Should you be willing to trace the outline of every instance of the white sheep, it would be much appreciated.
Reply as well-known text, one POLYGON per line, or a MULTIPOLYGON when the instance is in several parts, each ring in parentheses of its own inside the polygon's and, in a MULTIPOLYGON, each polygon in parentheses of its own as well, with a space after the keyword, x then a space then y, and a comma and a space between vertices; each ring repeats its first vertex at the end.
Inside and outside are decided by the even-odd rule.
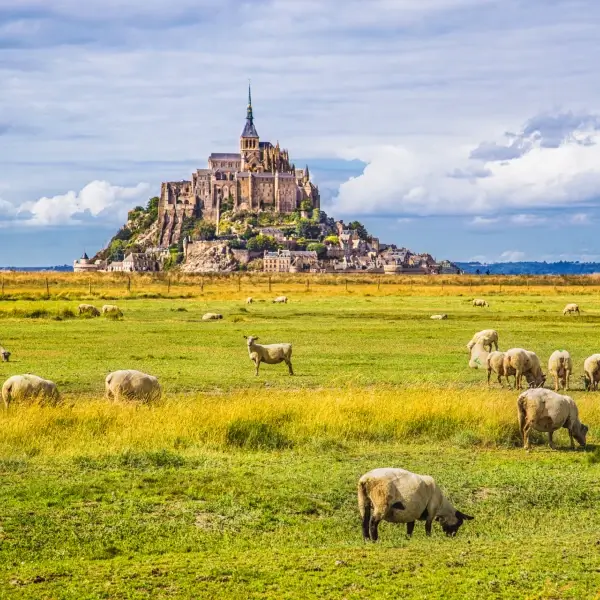
POLYGON ((489 305, 487 301, 483 299, 475 299, 472 301, 472 305, 476 307, 489 307, 489 305))
POLYGON ((550 357, 548 363, 548 372, 553 376, 555 384, 554 390, 558 393, 559 387, 559 383, 565 391, 569 389, 569 382, 573 367, 571 357, 569 352, 565 350, 556 350, 550 357))
POLYGON ((589 389, 593 391, 597 391, 600 380, 600 354, 593 354, 584 361, 584 378, 586 390, 589 389))
POLYGON ((435 320, 444 320, 448 319, 448 315, 446 314, 438 314, 436 315, 432 315, 430 318, 430 319, 435 320))
POLYGON ((489 353, 484 347, 482 342, 478 341, 470 350, 470 354, 469 367, 475 369, 486 368, 489 353))
POLYGON ((494 351, 487 356, 486 364, 487 368, 487 383, 489 388, 492 371, 497 374, 498 383, 503 387, 502 380, 502 376, 506 377, 507 383, 509 383, 508 378, 509 375, 515 375, 515 371, 511 368, 507 374, 504 369, 504 352, 494 351))
POLYGON ((250 359, 255 363, 255 375, 258 376, 260 363, 263 362, 267 364, 277 364, 283 362, 287 364, 290 375, 294 375, 291 361, 292 349, 292 344, 288 343, 282 343, 266 345, 255 344, 259 336, 243 336, 247 341, 248 352, 250 359))
POLYGON ((565 427, 569 432, 571 448, 574 448, 573 438, 575 438, 581 446, 585 446, 588 427, 582 424, 579 419, 577 406, 571 397, 562 395, 548 389, 531 389, 522 393, 518 398, 517 402, 519 426, 525 448, 530 449, 529 433, 531 429, 548 433, 550 448, 555 448, 552 437, 555 430, 565 427))
POLYGON ((455 509, 451 502, 446 498, 432 477, 412 473, 400 468, 377 468, 363 475, 358 482, 358 503, 362 521, 362 530, 365 541, 377 541, 379 523, 383 520, 394 523, 406 523, 408 537, 412 535, 416 520, 425 520, 426 535, 431 535, 432 524, 434 520, 438 521, 447 536, 454 536, 465 520, 471 520, 475 518, 455 509))
POLYGON ((1 346, 0 347, 0 357, 2 358, 2 362, 9 362, 10 356, 11 356, 11 352, 10 352, 1 346))
POLYGON ((110 373, 105 380, 105 391, 107 399, 112 399, 117 401, 121 399, 132 400, 136 400, 144 402, 159 400, 161 396, 161 387, 156 377, 136 370, 120 370, 110 373))
POLYGON ((7 409, 12 401, 36 401, 56 403, 60 400, 60 395, 55 383, 31 374, 25 374, 12 376, 4 382, 2 389, 2 398, 7 409))
POLYGON ((484 348, 491 352, 494 345, 497 352, 499 349, 498 340, 499 338, 497 330, 489 329, 480 331, 474 334, 472 340, 467 344, 467 348, 470 352, 477 342, 481 342, 484 348))
POLYGON ((97 317, 100 316, 100 312, 95 306, 88 304, 80 304, 78 307, 78 315, 87 314, 93 317, 97 317))
POLYGON ((119 307, 115 305, 104 305, 102 308, 102 313, 103 315, 119 317, 123 317, 123 314, 119 307))
POLYGON ((542 387, 546 378, 542 371, 539 359, 534 352, 518 348, 514 348, 505 352, 503 369, 506 373, 510 372, 510 368, 515 370, 515 385, 517 389, 521 389, 522 377, 525 376, 530 386, 535 387, 542 387))
POLYGON ((218 320, 223 319, 223 315, 222 314, 212 313, 207 313, 203 315, 202 320, 203 321, 218 320))
POLYGON ((252 297, 249 297, 247 298, 245 303, 248 305, 253 303, 253 301, 254 301, 252 297))
POLYGON ((575 313, 580 316, 580 310, 577 304, 575 303, 568 303, 563 310, 563 316, 569 314, 575 313))
POLYGON ((279 296, 272 300, 272 303, 282 303, 286 304, 288 301, 288 300, 287 296, 279 296))

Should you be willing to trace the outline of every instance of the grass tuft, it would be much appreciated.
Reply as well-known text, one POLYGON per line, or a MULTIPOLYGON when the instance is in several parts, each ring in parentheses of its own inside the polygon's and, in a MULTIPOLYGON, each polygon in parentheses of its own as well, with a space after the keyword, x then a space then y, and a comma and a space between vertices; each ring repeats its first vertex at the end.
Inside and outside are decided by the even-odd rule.
POLYGON ((226 430, 225 442, 227 446, 255 450, 278 450, 292 447, 293 443, 280 431, 272 424, 254 420, 236 420, 229 424, 226 430))

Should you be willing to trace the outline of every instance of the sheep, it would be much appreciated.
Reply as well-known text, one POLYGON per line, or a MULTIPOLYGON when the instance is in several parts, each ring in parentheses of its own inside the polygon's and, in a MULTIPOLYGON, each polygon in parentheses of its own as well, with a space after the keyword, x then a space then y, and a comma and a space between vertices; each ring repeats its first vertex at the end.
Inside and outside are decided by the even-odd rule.
POLYGON ((207 313, 203 315, 202 320, 203 321, 218 320, 223 319, 223 315, 222 314, 212 313, 207 313))
POLYGON ((515 372, 515 385, 517 389, 521 389, 522 378, 524 374, 530 387, 542 387, 545 382, 546 377, 542 371, 539 359, 535 353, 519 348, 514 348, 505 352, 503 367, 505 374, 510 372, 511 367, 515 372))
POLYGON ((248 352, 250 359, 255 363, 255 376, 258 376, 260 363, 263 362, 267 364, 277 364, 283 362, 287 364, 290 376, 294 375, 291 361, 292 347, 292 343, 284 343, 264 345, 254 343, 259 339, 258 336, 243 336, 247 341, 248 352))
POLYGON ((79 315, 86 314, 92 316, 92 317, 96 317, 100 316, 100 312, 95 306, 88 304, 80 304, 78 307, 78 313, 79 315))
POLYGON ((456 509, 444 495, 432 477, 415 474, 401 468, 377 468, 363 475, 358 482, 358 504, 362 520, 362 533, 365 541, 377 541, 379 522, 383 520, 394 523, 406 523, 408 537, 412 536, 416 520, 425 520, 426 535, 430 537, 433 520, 439 521, 446 536, 454 536, 465 520, 471 520, 475 517, 467 515, 456 509))
POLYGON ((14 375, 6 380, 2 388, 2 397, 6 408, 8 408, 10 403, 14 401, 38 400, 43 401, 48 401, 52 403, 57 403, 60 399, 60 395, 57 387, 55 383, 51 381, 43 379, 35 375, 30 374, 14 375))
POLYGON ((248 304, 252 304, 254 300, 253 299, 252 297, 249 297, 247 298, 245 303, 248 305, 248 304))
POLYGON ((568 314, 577 313, 575 314, 580 315, 580 310, 577 304, 575 303, 569 303, 571 304, 567 304, 563 310, 563 316, 567 315, 568 314))
POLYGON ((1 346, 0 347, 0 355, 2 359, 2 362, 9 362, 10 356, 11 356, 11 352, 10 352, 1 346))
POLYGON ((474 369, 483 368, 486 364, 489 353, 484 347, 482 343, 478 341, 471 349, 469 363, 469 367, 474 369))
POLYGON ((288 300, 287 296, 279 296, 272 300, 272 303, 282 303, 286 304, 288 301, 288 300))
POLYGON ((488 302, 482 299, 475 299, 472 301, 472 305, 475 307, 489 307, 489 306, 488 302))
POLYGON ((584 382, 586 390, 597 391, 598 389, 598 384, 600 380, 600 354, 593 354, 584 361, 584 382))
POLYGON ((467 344, 467 348, 470 352, 478 341, 481 341, 482 345, 486 349, 491 353, 494 345, 497 352, 499 349, 498 340, 499 338, 497 330, 489 329, 487 330, 483 330, 474 334, 472 340, 467 344))
POLYGON ((161 396, 161 387, 156 377, 136 370, 120 370, 110 373, 105 380, 105 388, 106 398, 110 400, 112 399, 117 401, 123 398, 127 400, 138 400, 142 402, 147 402, 159 400, 161 396))
POLYGON ((446 314, 439 314, 437 315, 432 315, 430 318, 430 319, 435 320, 444 320, 448 319, 448 315, 446 314))
POLYGON ((102 313, 103 315, 119 317, 123 317, 123 314, 121 310, 115 305, 104 305, 102 308, 102 313))
POLYGON ((548 389, 530 389, 519 395, 517 402, 518 421, 525 449, 530 449, 529 433, 532 428, 541 432, 547 432, 549 437, 549 445, 552 449, 556 449, 552 438, 554 431, 564 427, 569 431, 571 448, 574 449, 574 437, 581 446, 585 446, 588 427, 582 424, 579 419, 577 406, 571 397, 562 395, 548 389))
POLYGON ((503 388, 502 377, 505 376, 508 384, 508 376, 510 375, 515 376, 515 370, 511 367, 507 373, 504 369, 504 352, 494 351, 489 354, 486 359, 487 375, 487 380, 488 388, 490 385, 491 372, 496 372, 498 382, 503 388))
POLYGON ((572 360, 569 352, 565 350, 558 350, 553 352, 548 361, 548 372, 552 374, 555 384, 554 388, 555 392, 558 392, 560 383, 563 389, 568 390, 569 388, 569 381, 572 371, 572 360))

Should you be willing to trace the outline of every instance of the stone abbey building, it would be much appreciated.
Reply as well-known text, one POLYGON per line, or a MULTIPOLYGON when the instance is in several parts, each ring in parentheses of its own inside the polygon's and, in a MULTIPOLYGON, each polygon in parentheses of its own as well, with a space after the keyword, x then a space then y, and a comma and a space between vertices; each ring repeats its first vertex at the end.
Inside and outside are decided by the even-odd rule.
POLYGON ((241 135, 239 153, 212 153, 208 159, 208 168, 198 170, 192 174, 191 181, 168 182, 162 183, 158 215, 159 245, 164 247, 179 241, 184 217, 201 218, 218 223, 222 209, 258 211, 269 210, 281 213, 290 213, 299 208, 302 202, 308 200, 314 209, 320 207, 319 189, 311 182, 308 167, 298 170, 290 161, 288 151, 267 141, 260 141, 254 122, 250 88, 249 90, 246 123, 241 135))

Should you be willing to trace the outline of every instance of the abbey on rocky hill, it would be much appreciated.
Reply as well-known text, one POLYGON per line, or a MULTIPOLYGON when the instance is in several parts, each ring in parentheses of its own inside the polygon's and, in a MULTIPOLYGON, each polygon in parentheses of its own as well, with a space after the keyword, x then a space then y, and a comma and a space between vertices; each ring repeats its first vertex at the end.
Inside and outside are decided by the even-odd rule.
POLYGON ((191 181, 169 182, 162 183, 158 212, 159 245, 165 247, 178 242, 185 217, 201 218, 218 224, 221 212, 226 209, 237 211, 241 210, 258 211, 268 210, 284 214, 293 213, 304 202, 309 200, 312 208, 320 208, 319 188, 311 182, 308 167, 298 170, 290 161, 288 151, 265 141, 260 141, 254 122, 250 87, 246 122, 240 138, 240 153, 212 153, 208 159, 208 168, 193 172, 191 181))

